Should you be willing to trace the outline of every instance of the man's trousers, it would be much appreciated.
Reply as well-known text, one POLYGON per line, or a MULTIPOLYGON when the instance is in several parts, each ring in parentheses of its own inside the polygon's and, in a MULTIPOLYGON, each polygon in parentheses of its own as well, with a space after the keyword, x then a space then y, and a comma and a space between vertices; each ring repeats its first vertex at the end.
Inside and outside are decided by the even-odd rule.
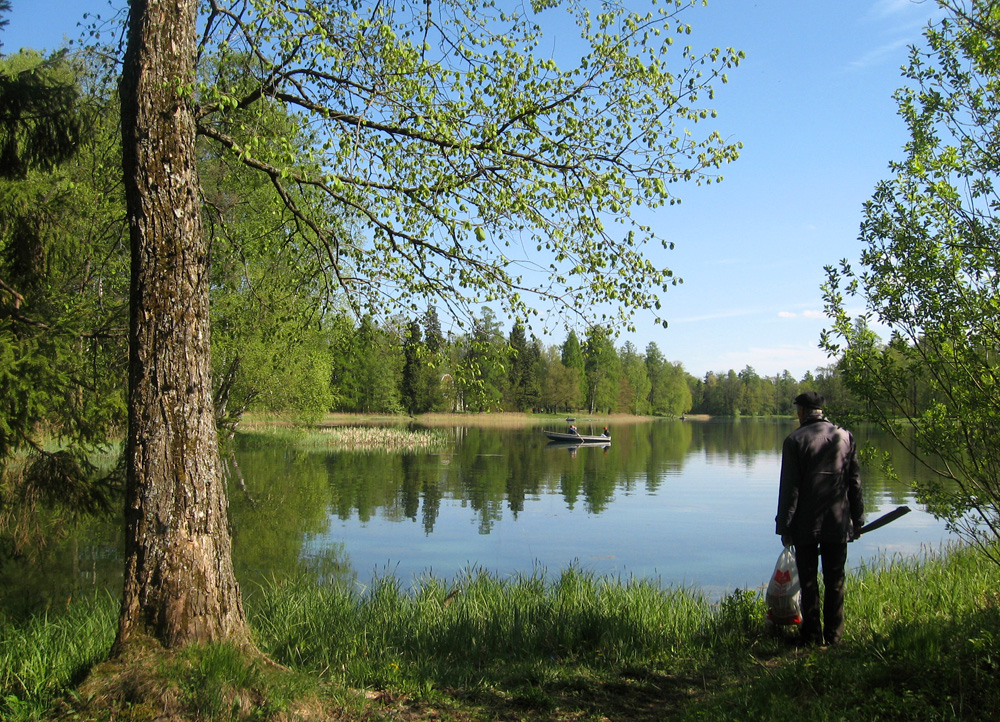
POLYGON ((847 556, 847 543, 800 542, 796 539, 795 550, 796 561, 801 589, 801 602, 802 622, 800 632, 802 642, 835 644, 841 640, 844 629, 844 605, 845 571, 847 556), (820 558, 822 562, 824 586, 824 595, 822 611, 822 625, 819 594, 818 573, 820 558))

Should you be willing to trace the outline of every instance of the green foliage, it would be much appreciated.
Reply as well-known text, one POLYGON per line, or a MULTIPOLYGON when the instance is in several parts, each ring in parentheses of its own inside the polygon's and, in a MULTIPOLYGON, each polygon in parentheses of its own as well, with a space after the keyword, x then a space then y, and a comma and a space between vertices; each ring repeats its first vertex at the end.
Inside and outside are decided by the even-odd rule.
POLYGON ((524 327, 516 322, 511 331, 508 343, 509 350, 507 396, 505 402, 505 408, 516 411, 531 411, 539 406, 541 398, 541 371, 540 364, 542 351, 541 343, 537 338, 527 339, 524 327))
POLYGON ((402 411, 398 380, 404 360, 399 349, 398 335, 390 330, 377 328, 368 316, 362 321, 359 331, 358 352, 353 361, 356 374, 361 386, 360 403, 354 410, 365 412, 398 413, 402 411))
MULTIPOLYGON (((47 425, 52 434, 79 446, 104 441, 110 425, 122 416, 121 395, 117 390, 124 368, 124 302, 127 286, 127 267, 120 255, 121 230, 116 214, 120 193, 108 170, 118 164, 113 119, 96 113, 85 142, 74 147, 77 156, 54 171, 33 171, 19 178, 0 180, 0 407, 0 460, 21 446, 40 448, 35 438, 38 425, 47 425)), ((29 53, 0 60, 0 73, 4 67, 45 67, 63 77, 84 79, 83 69, 56 58, 47 62, 29 53)))
POLYGON ((690 389, 689 377, 680 364, 671 364, 666 360, 655 342, 650 342, 646 349, 644 359, 650 384, 649 395, 649 406, 652 414, 667 416, 677 416, 691 410, 694 404, 690 389))
POLYGON ((679 416, 693 409, 695 405, 691 390, 692 382, 696 381, 686 373, 681 364, 671 364, 664 357, 655 342, 650 342, 646 349, 645 356, 646 369, 650 384, 649 395, 649 407, 652 414, 664 416, 679 416))
POLYGON ((423 333, 420 323, 416 320, 411 321, 407 328, 402 348, 404 360, 401 379, 401 395, 404 406, 411 415, 444 410, 445 401, 442 383, 444 360, 443 354, 445 342, 442 336, 436 310, 432 307, 422 319, 427 326, 427 339, 423 340, 423 333))
POLYGON ((694 133, 696 125, 712 116, 713 85, 744 57, 737 50, 673 48, 675 37, 690 31, 678 18, 688 2, 672 2, 635 12, 614 4, 593 12, 576 2, 537 16, 472 0, 448 0, 429 9, 423 3, 334 3, 323 0, 239 0, 230 10, 209 12, 201 57, 214 70, 201 72, 199 132, 221 152, 266 175, 298 227, 307 236, 326 277, 361 316, 401 305, 413 309, 438 296, 458 305, 496 301, 518 321, 538 314, 521 293, 527 290, 572 310, 614 307, 609 319, 626 323, 635 309, 657 309, 657 295, 675 282, 670 271, 653 266, 640 252, 653 230, 628 219, 633 209, 676 202, 670 185, 679 181, 714 182, 721 167, 737 157, 740 145, 725 142, 717 132, 694 133), (278 104, 299 120, 303 139, 256 131, 262 105, 278 104), (549 32, 564 32, 573 25, 582 53, 568 69, 544 53, 549 32), (301 204, 300 197, 321 196, 322 203, 301 204), (243 71, 231 77, 217 70, 237 66, 243 71), (609 221, 627 226, 611 233, 609 221))
POLYGON ((652 384, 648 374, 648 369, 644 359, 631 342, 627 342, 620 353, 620 365, 622 372, 620 380, 617 407, 637 415, 647 415, 650 411, 649 399, 652 388, 652 384))
POLYGON ((919 489, 926 501, 968 539, 983 543, 1000 535, 1000 458, 992 431, 1000 422, 1000 368, 996 351, 1000 335, 1000 292, 995 281, 1000 253, 996 187, 1000 94, 996 38, 1000 35, 1000 20, 995 3, 942 2, 950 16, 925 30, 926 48, 914 48, 904 75, 912 85, 896 92, 897 105, 910 133, 905 159, 890 164, 896 176, 880 183, 865 207, 860 239, 866 244, 859 270, 846 261, 829 269, 824 291, 832 327, 824 336, 825 349, 839 357, 844 383, 863 401, 866 415, 897 435, 915 456, 938 473, 938 480, 919 489), (884 344, 871 330, 875 323, 889 328, 891 338, 884 344), (848 310, 860 300, 866 311, 855 319, 848 310))
POLYGON ((542 384, 540 401, 542 408, 551 413, 562 412, 568 412, 582 407, 581 376, 579 369, 566 367, 561 360, 561 356, 557 348, 551 346, 542 356, 540 361, 542 384))
POLYGON ((583 351, 587 384, 586 404, 589 411, 609 412, 618 407, 619 382, 621 371, 621 364, 607 329, 599 326, 589 328, 583 351))
MULTIPOLYGON (((247 409, 298 412, 305 422, 328 410, 333 401, 330 383, 335 359, 330 347, 336 336, 337 317, 327 317, 324 312, 329 306, 329 290, 317 259, 312 230, 295 225, 294 218, 267 178, 208 142, 202 140, 199 173, 203 195, 206 232, 213 238, 211 303, 214 400, 220 427, 234 429, 247 409)), ((262 103, 239 113, 228 109, 230 134, 242 141, 261 135, 281 138, 283 144, 303 145, 310 142, 299 121, 278 104, 262 103)), ((235 56, 226 65, 212 66, 218 87, 234 91, 245 85, 246 58, 235 56)), ((315 192, 296 195, 296 203, 305 209, 321 202, 315 192)), ((334 219, 325 219, 331 228, 341 225, 334 219)))
POLYGON ((0 178, 23 179, 32 169, 49 170, 74 156, 83 138, 87 120, 80 107, 77 80, 61 52, 46 59, 28 52, 5 58, 0 63, 0 170, 0 178))
MULTIPOLYGON (((0 60, 0 77, 47 77, 72 89, 72 106, 55 105, 49 110, 79 116, 66 122, 82 123, 81 107, 86 103, 90 119, 85 134, 73 136, 73 155, 53 151, 45 162, 31 154, 21 156, 22 165, 0 179, 0 532, 6 552, 17 551, 25 539, 41 535, 41 515, 53 507, 70 511, 67 522, 77 515, 107 509, 115 499, 119 482, 94 468, 91 459, 121 428, 124 418, 125 303, 129 271, 121 246, 120 191, 112 169, 120 167, 115 122, 95 98, 80 99, 78 88, 101 86, 93 65, 60 55, 46 60, 28 51, 0 60)), ((18 117, 4 117, 1 124, 19 124, 18 117)), ((41 89, 36 102, 48 102, 41 89)), ((60 126, 51 132, 62 134, 67 129, 60 126)), ((31 82, 21 89, 30 93, 31 82)))
POLYGON ((507 344, 495 314, 489 307, 483 307, 482 318, 474 318, 471 334, 461 339, 456 367, 456 378, 459 407, 472 412, 486 412, 502 410, 502 401, 507 388, 509 355, 507 344))
MULTIPOLYGON (((845 385, 835 365, 795 380, 787 370, 781 376, 761 377, 750 367, 720 376, 711 371, 702 381, 690 376, 680 364, 668 362, 654 342, 642 354, 629 341, 617 350, 607 334, 587 342, 601 354, 587 360, 575 332, 570 330, 562 345, 545 348, 537 338, 526 339, 524 329, 515 323, 506 339, 493 313, 485 311, 482 319, 474 319, 473 333, 441 337, 439 331, 421 341, 421 321, 395 319, 381 326, 368 316, 357 325, 344 313, 327 322, 331 376, 331 410, 368 413, 400 413, 400 398, 407 398, 406 411, 419 414, 434 411, 538 410, 553 413, 568 413, 590 408, 589 389, 601 389, 601 412, 679 416, 689 412, 717 415, 789 415, 792 400, 801 390, 818 389, 827 396, 829 412, 841 420, 860 406, 857 398, 845 385)), ((433 320, 427 329, 440 328, 433 320)))

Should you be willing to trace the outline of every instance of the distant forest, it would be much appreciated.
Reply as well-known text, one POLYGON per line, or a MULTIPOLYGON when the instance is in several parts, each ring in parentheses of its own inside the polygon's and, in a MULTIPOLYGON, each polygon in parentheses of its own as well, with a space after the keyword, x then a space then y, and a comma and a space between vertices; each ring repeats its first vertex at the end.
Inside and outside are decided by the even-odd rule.
MULTIPOLYGON (((330 367, 329 410, 345 412, 414 414, 447 411, 490 412, 498 411, 619 413, 676 417, 687 413, 731 416, 789 414, 793 397, 804 390, 819 390, 837 406, 851 405, 849 394, 841 383, 834 365, 796 379, 787 370, 779 376, 760 376, 750 365, 739 371, 710 372, 700 379, 686 372, 681 364, 669 361, 654 341, 641 350, 629 341, 618 347, 604 329, 594 326, 582 338, 571 330, 560 345, 546 345, 517 324, 506 333, 488 307, 465 334, 444 336, 437 312, 432 308, 419 318, 376 325, 370 318, 356 325, 344 316, 326 338, 330 367)), ((269 406, 267 399, 260 398, 257 405, 269 406)))

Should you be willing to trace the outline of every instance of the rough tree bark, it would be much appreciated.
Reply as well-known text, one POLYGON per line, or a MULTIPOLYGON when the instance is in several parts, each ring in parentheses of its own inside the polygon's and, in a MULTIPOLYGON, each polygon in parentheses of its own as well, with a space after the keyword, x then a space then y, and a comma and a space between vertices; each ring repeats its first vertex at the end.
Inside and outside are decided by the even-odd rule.
POLYGON ((120 654, 139 636, 153 637, 168 648, 192 642, 226 640, 245 645, 249 639, 241 595, 233 573, 226 491, 222 481, 210 380, 209 249, 202 230, 200 189, 196 166, 192 88, 195 78, 197 0, 131 0, 127 49, 121 83, 123 162, 131 245, 131 290, 128 453, 127 458, 125 585, 115 652, 120 654))

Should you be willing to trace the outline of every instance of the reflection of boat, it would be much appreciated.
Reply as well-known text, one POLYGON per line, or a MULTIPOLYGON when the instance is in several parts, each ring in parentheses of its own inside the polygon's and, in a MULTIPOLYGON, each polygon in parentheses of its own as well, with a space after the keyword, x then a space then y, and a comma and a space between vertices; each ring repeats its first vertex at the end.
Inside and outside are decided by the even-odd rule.
POLYGON ((556 432, 545 430, 542 432, 551 440, 556 442, 574 444, 611 444, 611 436, 595 435, 586 435, 556 432))

